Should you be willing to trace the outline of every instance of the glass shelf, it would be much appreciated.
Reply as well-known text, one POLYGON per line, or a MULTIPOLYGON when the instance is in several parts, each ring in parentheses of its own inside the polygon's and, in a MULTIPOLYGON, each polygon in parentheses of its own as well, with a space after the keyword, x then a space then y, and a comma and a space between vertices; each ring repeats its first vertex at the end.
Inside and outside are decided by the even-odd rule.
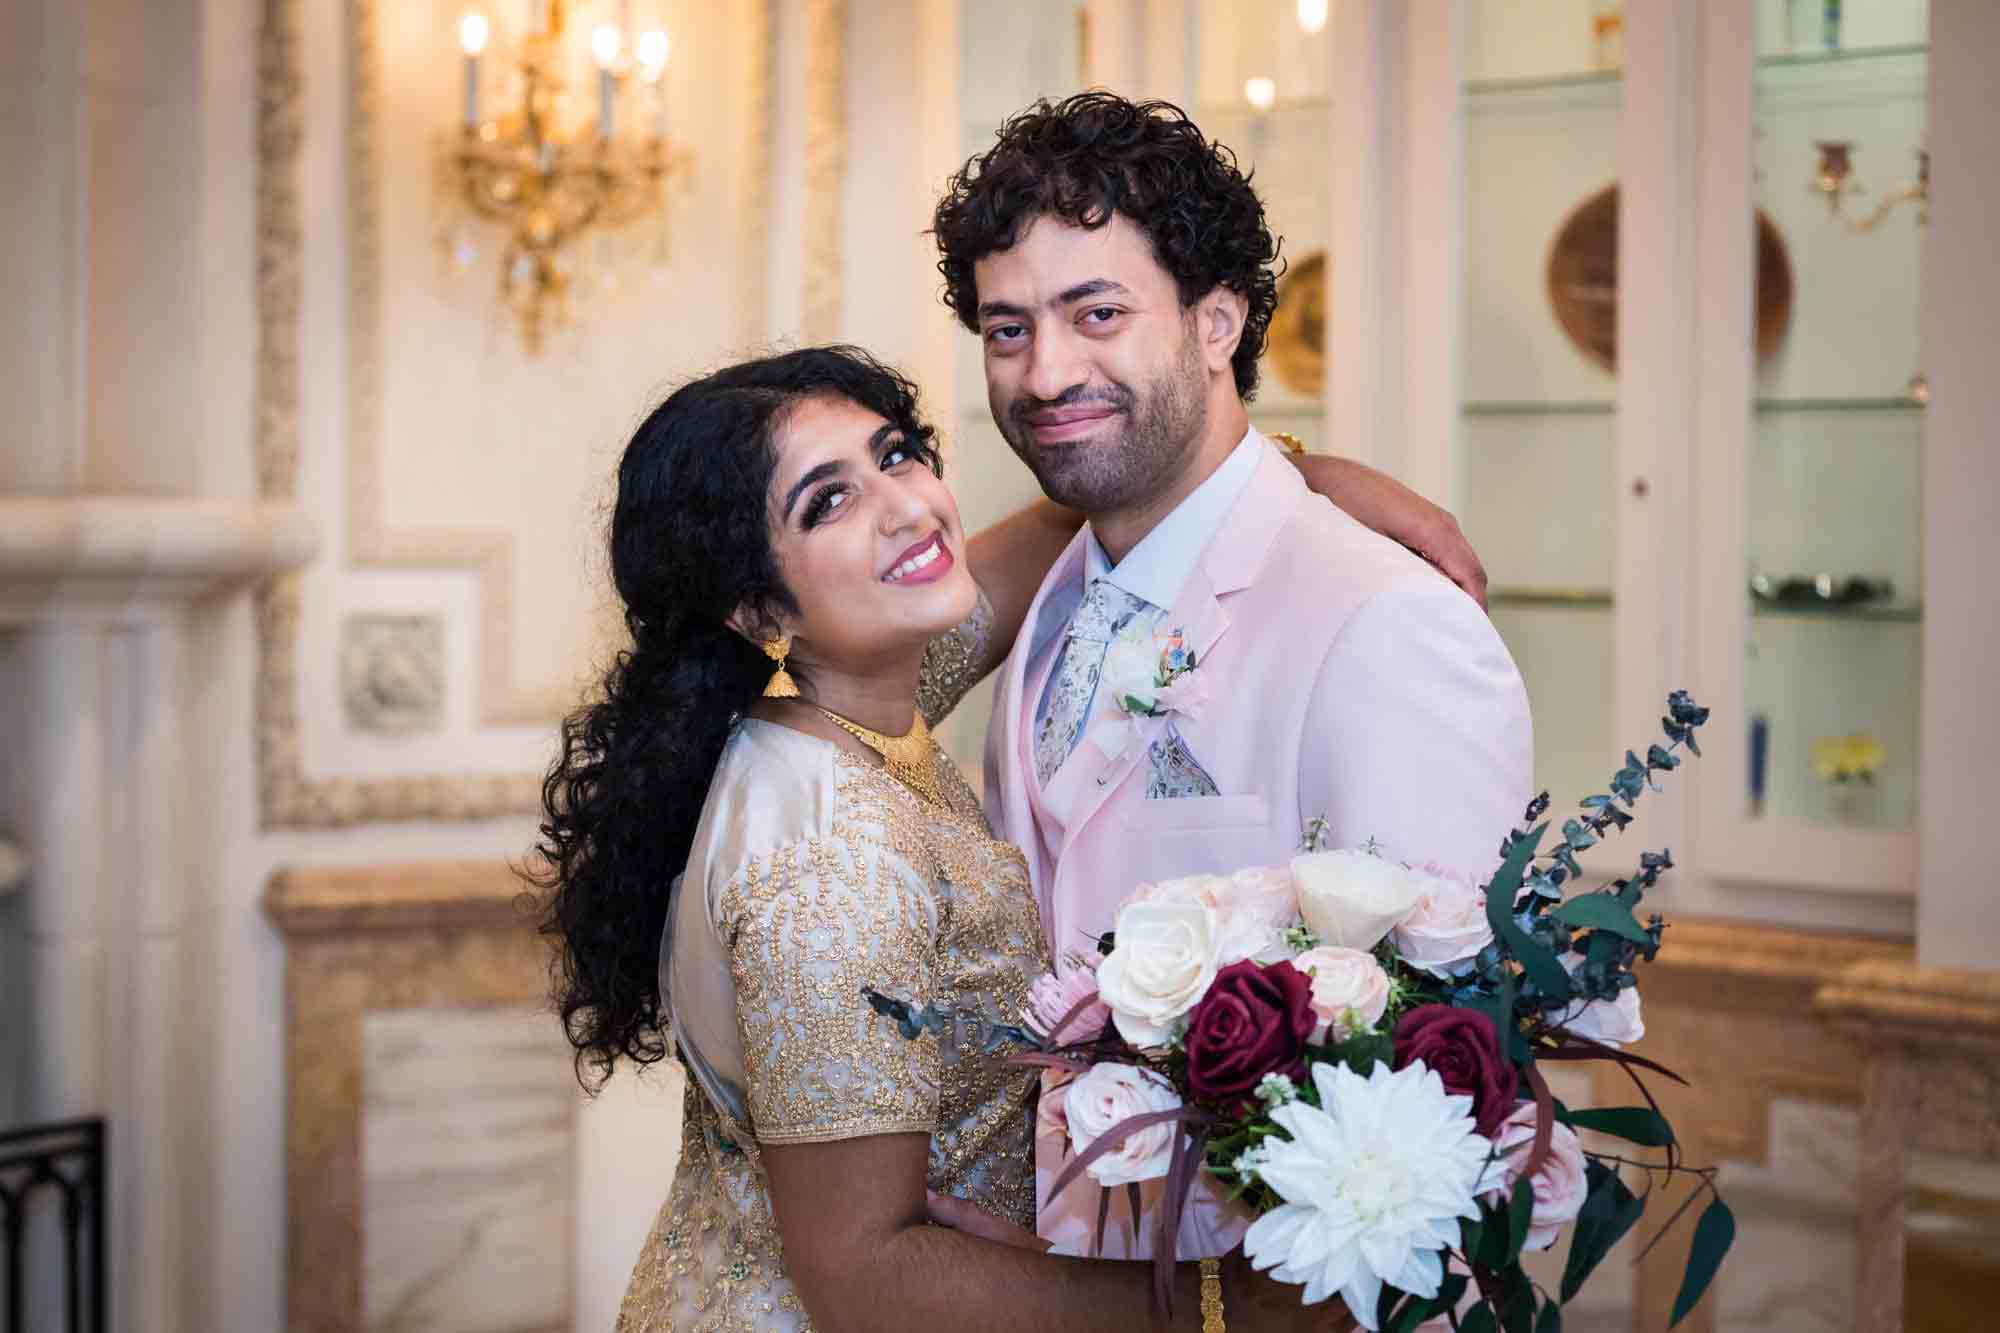
MULTIPOLYGON (((1912 43, 1828 50, 1818 50, 1768 54, 1758 58, 1759 69, 1793 69, 1826 66, 1846 66, 1927 56, 1928 44, 1912 43)), ((1493 78, 1465 81, 1463 91, 1470 98, 1617 84, 1622 80, 1622 69, 1568 71, 1560 74, 1493 78)))
POLYGON ((1489 589, 1488 604, 1495 609, 1608 609, 1614 605, 1614 594, 1608 589, 1508 587, 1489 589))
MULTIPOLYGON (((1761 398, 1755 401, 1754 412, 1758 416, 1816 413, 1922 413, 1926 405, 1911 399, 1897 397, 1819 398, 1761 398)), ((1464 403, 1461 416, 1470 418, 1575 416, 1608 416, 1615 413, 1615 404, 1608 401, 1575 400, 1571 401, 1482 401, 1464 403)))
POLYGON ((1921 623, 1923 615, 1921 605, 1861 605, 1845 606, 1759 602, 1752 605, 1752 616, 1761 619, 1771 619, 1889 623, 1921 623))

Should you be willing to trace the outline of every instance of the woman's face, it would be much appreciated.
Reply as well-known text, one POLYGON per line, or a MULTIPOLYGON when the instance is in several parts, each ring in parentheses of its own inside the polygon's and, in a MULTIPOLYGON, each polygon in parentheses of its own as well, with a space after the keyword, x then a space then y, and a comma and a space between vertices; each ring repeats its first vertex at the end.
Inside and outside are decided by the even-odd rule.
POLYGON ((896 668, 931 639, 961 623, 972 612, 977 593, 965 561, 964 536, 954 499, 916 443, 883 417, 844 398, 825 396, 803 400, 789 414, 774 440, 776 457, 770 500, 773 546, 783 578, 799 607, 784 626, 794 636, 793 657, 808 670, 816 663, 854 673, 896 668))

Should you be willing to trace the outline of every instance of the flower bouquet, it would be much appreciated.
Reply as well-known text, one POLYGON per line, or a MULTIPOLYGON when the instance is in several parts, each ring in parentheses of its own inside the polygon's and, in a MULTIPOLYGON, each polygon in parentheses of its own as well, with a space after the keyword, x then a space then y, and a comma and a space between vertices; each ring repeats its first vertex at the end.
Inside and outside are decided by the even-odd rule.
POLYGON ((1642 852, 1636 874, 1581 893, 1578 854, 1623 827, 1654 774, 1677 768, 1709 712, 1676 691, 1663 721, 1666 742, 1627 759, 1606 792, 1586 798, 1546 851, 1548 796, 1536 798, 1484 886, 1436 865, 1397 865, 1373 849, 1325 850, 1318 820, 1291 866, 1143 885, 1127 899, 1098 955, 1035 984, 1026 1021, 1035 1048, 1015 1058, 1058 1071, 1047 1091, 1073 1152, 1054 1183, 1057 1193, 1088 1178, 1099 1184, 1098 1245, 1116 1186, 1127 1186, 1136 1220, 1140 1181, 1163 1180, 1155 1253, 1164 1304, 1179 1219, 1200 1171, 1254 1215, 1241 1244, 1253 1267, 1301 1287, 1307 1304, 1340 1294, 1363 1327, 1404 1333, 1443 1315, 1461 1332, 1555 1333, 1564 1304, 1642 1215, 1652 1183, 1686 1172, 1700 1183, 1662 1231, 1706 1195, 1673 1317, 1677 1323, 1706 1291, 1734 1235, 1733 1217, 1715 1189, 1715 1169, 1683 1166, 1673 1131, 1639 1074, 1674 1074, 1621 1048, 1644 1034, 1633 965, 1656 957, 1665 923, 1634 915, 1644 894, 1672 864, 1668 853, 1642 852), (1613 1060, 1630 1076, 1644 1105, 1571 1111, 1553 1097, 1537 1065, 1546 1061, 1613 1060), (1557 1294, 1541 1290, 1521 1268, 1522 1252, 1551 1245, 1566 1226, 1575 1231, 1557 1294), (1578 1131, 1592 1131, 1660 1153, 1653 1162, 1588 1149, 1578 1131))

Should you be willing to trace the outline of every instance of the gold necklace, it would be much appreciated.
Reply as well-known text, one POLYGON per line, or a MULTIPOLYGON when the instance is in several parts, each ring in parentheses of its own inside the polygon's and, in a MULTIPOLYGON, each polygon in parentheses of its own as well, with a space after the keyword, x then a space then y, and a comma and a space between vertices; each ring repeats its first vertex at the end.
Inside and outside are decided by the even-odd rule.
POLYGON ((919 711, 910 732, 900 737, 891 737, 861 726, 827 709, 814 705, 826 718, 876 752, 882 759, 889 774, 932 804, 941 806, 946 803, 937 778, 934 751, 928 726, 919 711))

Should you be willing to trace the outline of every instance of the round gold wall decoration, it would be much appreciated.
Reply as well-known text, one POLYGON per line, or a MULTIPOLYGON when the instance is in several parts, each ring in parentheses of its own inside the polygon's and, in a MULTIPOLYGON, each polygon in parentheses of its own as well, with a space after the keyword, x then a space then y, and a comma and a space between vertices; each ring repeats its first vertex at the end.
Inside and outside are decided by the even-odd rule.
POLYGON ((1327 267, 1325 251, 1312 251, 1288 269, 1277 288, 1277 305, 1267 331, 1266 357, 1282 383, 1296 392, 1318 398, 1322 393, 1325 369, 1325 334, 1327 291, 1327 267))
MULTIPOLYGON (((1618 186, 1611 185, 1591 196, 1572 211, 1554 238, 1547 264, 1547 290, 1557 321, 1571 341, 1586 357, 1610 372, 1616 368, 1618 186)), ((1760 363, 1774 354, 1785 336, 1791 314, 1793 278, 1786 248, 1774 222, 1761 210, 1757 212, 1756 356, 1760 363)))

